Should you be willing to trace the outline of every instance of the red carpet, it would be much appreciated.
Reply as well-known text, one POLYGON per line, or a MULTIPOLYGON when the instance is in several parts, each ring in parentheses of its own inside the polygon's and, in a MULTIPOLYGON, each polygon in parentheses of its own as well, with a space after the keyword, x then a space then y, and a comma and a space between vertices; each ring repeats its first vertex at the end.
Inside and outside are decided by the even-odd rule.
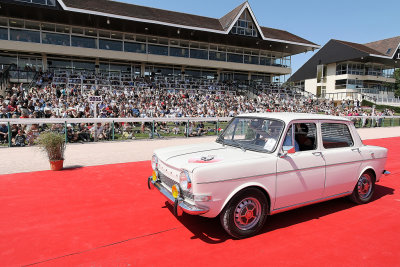
POLYGON ((268 265, 333 266, 400 266, 400 137, 365 141, 366 143, 390 148, 387 169, 393 172, 391 176, 385 177, 377 184, 375 198, 371 203, 357 207, 343 198, 287 212, 269 217, 263 233, 245 240, 233 240, 223 231, 218 220, 185 215, 180 220, 174 217, 159 192, 147 190, 146 178, 151 172, 150 162, 141 162, 71 169, 60 172, 48 171, 7 175, 0 176, 0 266, 36 265, 41 266, 185 266, 264 266, 268 265))

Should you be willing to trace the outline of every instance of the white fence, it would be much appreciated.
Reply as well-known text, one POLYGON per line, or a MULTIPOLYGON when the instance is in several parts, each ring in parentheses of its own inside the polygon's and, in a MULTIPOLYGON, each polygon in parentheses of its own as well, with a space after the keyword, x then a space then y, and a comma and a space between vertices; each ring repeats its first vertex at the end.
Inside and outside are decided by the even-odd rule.
MULTIPOLYGON (((98 123, 109 125, 110 136, 108 140, 113 140, 117 139, 115 135, 116 133, 115 125, 120 125, 124 123, 138 124, 142 125, 145 123, 149 124, 147 128, 148 138, 152 138, 156 136, 160 137, 160 135, 155 127, 159 123, 169 123, 178 124, 185 130, 179 133, 183 138, 184 136, 189 137, 189 128, 191 123, 196 123, 200 122, 207 123, 215 128, 210 129, 210 134, 218 135, 221 123, 225 124, 233 118, 231 117, 182 117, 178 118, 60 118, 38 119, 10 119, 0 118, 0 124, 4 124, 8 125, 9 134, 8 137, 8 145, 12 146, 11 125, 59 125, 58 130, 65 135, 67 141, 67 125, 92 124, 95 130, 95 142, 97 134, 96 128, 98 123)), ((346 116, 346 118, 354 122, 355 126, 359 128, 366 127, 389 127, 400 126, 400 116, 346 116)))

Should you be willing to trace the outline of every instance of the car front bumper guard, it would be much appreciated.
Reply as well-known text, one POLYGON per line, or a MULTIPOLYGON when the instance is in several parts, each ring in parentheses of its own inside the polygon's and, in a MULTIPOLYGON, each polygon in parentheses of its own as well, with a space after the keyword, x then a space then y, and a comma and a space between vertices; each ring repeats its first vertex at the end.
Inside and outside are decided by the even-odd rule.
POLYGON ((181 216, 183 212, 187 213, 191 215, 198 215, 203 214, 209 211, 209 209, 207 208, 202 208, 195 206, 186 203, 182 197, 178 197, 177 199, 174 198, 171 192, 164 187, 159 181, 153 181, 152 177, 151 175, 148 179, 148 188, 151 190, 155 188, 163 195, 167 198, 168 202, 173 205, 174 209, 173 210, 174 215, 177 216, 181 216))

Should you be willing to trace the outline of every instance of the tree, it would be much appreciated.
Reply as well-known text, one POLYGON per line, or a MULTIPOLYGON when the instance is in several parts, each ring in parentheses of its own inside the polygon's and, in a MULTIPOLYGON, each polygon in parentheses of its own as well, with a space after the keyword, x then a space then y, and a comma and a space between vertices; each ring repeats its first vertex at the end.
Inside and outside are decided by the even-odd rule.
POLYGON ((397 70, 396 68, 394 72, 395 84, 395 95, 396 97, 400 97, 400 70, 398 67, 397 70))

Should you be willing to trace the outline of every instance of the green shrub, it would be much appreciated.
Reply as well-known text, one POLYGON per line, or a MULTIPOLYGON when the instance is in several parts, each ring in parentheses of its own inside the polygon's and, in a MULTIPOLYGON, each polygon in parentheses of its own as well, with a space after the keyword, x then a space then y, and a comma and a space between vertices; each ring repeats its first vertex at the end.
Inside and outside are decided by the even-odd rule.
POLYGON ((376 106, 374 107, 378 110, 390 109, 395 111, 396 113, 400 113, 400 107, 391 106, 387 105, 376 105, 372 102, 365 100, 363 100, 361 105, 364 106, 373 107, 374 104, 376 106))
POLYGON ((41 149, 46 152, 48 157, 50 161, 59 160, 64 160, 64 154, 66 146, 65 141, 65 137, 64 135, 53 132, 42 132, 37 139, 36 142, 41 149))

